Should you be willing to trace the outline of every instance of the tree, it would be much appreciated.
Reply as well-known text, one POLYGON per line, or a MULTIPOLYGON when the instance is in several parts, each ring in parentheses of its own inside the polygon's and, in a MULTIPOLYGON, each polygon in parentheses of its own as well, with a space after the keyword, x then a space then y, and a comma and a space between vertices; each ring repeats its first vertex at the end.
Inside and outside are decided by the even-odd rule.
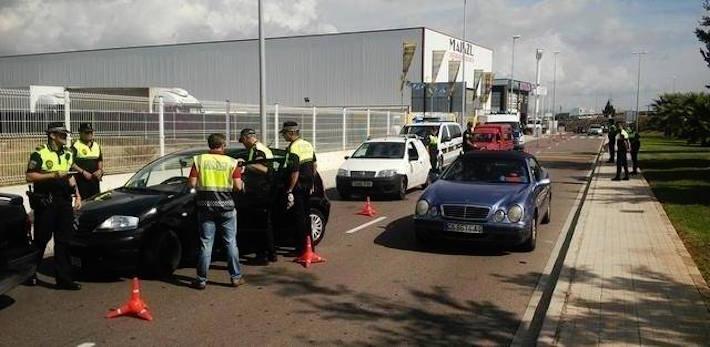
MULTIPOLYGON (((700 52, 708 67, 710 67, 710 0, 704 0, 703 5, 704 10, 705 8, 706 14, 702 18, 700 22, 700 26, 696 28, 695 33, 700 42, 705 45, 705 49, 700 48, 700 52)), ((706 85, 707 88, 710 88, 710 85, 706 85)))
POLYGON ((652 106, 654 112, 650 115, 649 124, 653 129, 663 131, 665 136, 669 137, 672 136, 685 139, 690 143, 698 143, 702 146, 710 146, 710 94, 700 93, 675 93, 673 94, 664 94, 659 96, 652 106))
POLYGON ((615 117, 615 109, 612 105, 610 100, 608 100, 602 112, 603 112, 603 115, 607 118, 611 118, 615 117))

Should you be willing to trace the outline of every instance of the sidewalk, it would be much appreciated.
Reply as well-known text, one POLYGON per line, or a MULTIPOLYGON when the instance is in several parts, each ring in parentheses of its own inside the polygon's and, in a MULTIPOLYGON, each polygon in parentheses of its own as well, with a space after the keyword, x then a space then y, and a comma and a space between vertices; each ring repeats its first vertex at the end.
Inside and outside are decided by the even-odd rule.
POLYGON ((615 165, 603 163, 596 171, 546 316, 538 341, 539 345, 575 346, 580 345, 649 345, 706 346, 710 344, 710 312, 701 292, 708 293, 708 288, 661 206, 655 199, 647 182, 639 175, 628 181, 614 182, 610 180, 615 175, 615 165))

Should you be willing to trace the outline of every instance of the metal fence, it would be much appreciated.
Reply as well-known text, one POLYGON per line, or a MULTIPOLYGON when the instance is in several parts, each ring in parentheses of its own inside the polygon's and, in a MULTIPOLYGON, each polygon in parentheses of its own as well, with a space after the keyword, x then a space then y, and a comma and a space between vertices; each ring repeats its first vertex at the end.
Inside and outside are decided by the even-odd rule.
POLYGON ((62 122, 76 133, 81 122, 91 122, 95 130, 95 137, 102 146, 106 173, 122 173, 131 172, 163 154, 185 149, 205 146, 207 136, 214 132, 227 133, 232 146, 238 145, 238 135, 240 130, 247 127, 255 129, 265 144, 282 148, 287 145, 277 134, 282 122, 290 120, 299 122, 302 136, 311 142, 319 152, 325 152, 352 149, 368 137, 383 136, 396 133, 406 119, 406 110, 399 107, 388 108, 364 107, 290 107, 278 105, 267 105, 267 129, 261 129, 258 105, 208 101, 201 102, 201 108, 186 111, 164 104, 160 98, 152 101, 145 97, 121 96, 67 92, 52 100, 31 97, 29 90, 0 88, 0 154, 4 158, 0 163, 0 185, 22 184, 29 155, 37 146, 46 142, 45 130, 48 122, 62 122))

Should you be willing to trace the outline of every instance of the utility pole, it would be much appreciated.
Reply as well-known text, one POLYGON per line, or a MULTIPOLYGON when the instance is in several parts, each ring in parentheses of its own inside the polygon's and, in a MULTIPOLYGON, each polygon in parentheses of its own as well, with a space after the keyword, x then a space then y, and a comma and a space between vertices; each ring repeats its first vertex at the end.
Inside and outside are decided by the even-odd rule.
POLYGON ((554 57, 553 72, 553 89, 552 104, 553 120, 556 120, 556 75, 557 55, 561 52, 559 51, 554 51, 553 53, 554 57))
POLYGON ((267 141, 267 122, 265 106, 266 93, 265 76, 265 46, 263 30, 263 21, 262 0, 258 0, 258 15, 259 49, 259 83, 260 87, 259 94, 259 108, 261 123, 260 121, 261 138, 263 141, 267 141))
POLYGON ((640 90, 641 68, 641 60, 643 55, 647 54, 647 52, 645 51, 637 51, 639 52, 634 52, 631 54, 638 55, 638 62, 637 79, 637 83, 636 106, 636 113, 635 117, 636 127, 636 132, 640 131, 639 130, 639 102, 640 90))
POLYGON ((540 80, 540 62, 542 58, 543 53, 543 49, 536 49, 536 71, 535 94, 535 98, 534 119, 534 123, 533 128, 536 135, 539 139, 540 133, 538 129, 539 110, 540 104, 539 106, 540 100, 539 96, 540 80))
MULTIPOLYGON (((514 77, 515 55, 515 46, 516 40, 520 39, 521 36, 516 34, 517 35, 513 35, 512 55, 511 62, 511 78, 510 89, 507 100, 506 101, 506 109, 510 108, 510 99, 514 92, 514 77)), ((517 99, 516 97, 515 108, 517 110, 517 106, 518 104, 517 99)))
POLYGON ((466 40, 466 18, 467 2, 468 1, 464 0, 463 21, 463 39, 462 62, 462 86, 463 84, 462 92, 462 103, 461 122, 461 126, 464 127, 466 122, 465 118, 466 114, 466 97, 467 91, 465 70, 466 64, 465 60, 466 60, 467 43, 466 40))

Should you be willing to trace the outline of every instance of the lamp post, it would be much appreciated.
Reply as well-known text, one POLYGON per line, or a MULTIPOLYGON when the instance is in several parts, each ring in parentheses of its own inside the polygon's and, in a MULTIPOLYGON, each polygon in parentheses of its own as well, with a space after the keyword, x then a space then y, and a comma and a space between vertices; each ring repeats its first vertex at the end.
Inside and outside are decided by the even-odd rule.
POLYGON ((542 58, 543 53, 543 49, 536 49, 536 71, 535 94, 535 98, 534 119, 534 123, 533 127, 536 137, 540 137, 540 133, 538 130, 539 108, 539 104, 540 98, 539 99, 540 77, 540 62, 542 58))
POLYGON ((553 87, 552 106, 553 120, 556 120, 556 73, 557 55, 561 52, 559 51, 554 51, 553 53, 554 57, 553 72, 553 87))
POLYGON ((464 0, 463 19, 463 38, 462 63, 462 92, 462 102, 461 123, 461 127, 465 126, 466 104, 466 97, 467 91, 465 70, 466 64, 465 60, 466 56, 467 45, 466 38, 466 16, 467 2, 468 1, 464 0))
POLYGON ((265 45, 263 31, 263 26, 262 1, 258 0, 258 15, 259 49, 259 105, 261 134, 261 139, 266 140, 267 138, 267 121, 265 107, 266 90, 265 81, 265 45))
POLYGON ((634 52, 631 54, 638 55, 638 62, 637 79, 637 83, 636 106, 636 112, 635 116, 636 128, 636 132, 638 132, 639 128, 639 103, 640 89, 641 67, 641 62, 642 56, 648 53, 649 52, 643 51, 637 51, 639 52, 634 52))
MULTIPOLYGON (((513 35, 512 55, 511 62, 511 79, 509 95, 508 99, 512 98, 510 97, 513 93, 514 89, 514 77, 515 55, 515 46, 516 40, 520 39, 521 36, 516 34, 517 35, 513 35)), ((510 108, 510 103, 508 100, 506 107, 506 108, 510 108)), ((517 100, 516 98, 515 107, 517 110, 517 100)))

